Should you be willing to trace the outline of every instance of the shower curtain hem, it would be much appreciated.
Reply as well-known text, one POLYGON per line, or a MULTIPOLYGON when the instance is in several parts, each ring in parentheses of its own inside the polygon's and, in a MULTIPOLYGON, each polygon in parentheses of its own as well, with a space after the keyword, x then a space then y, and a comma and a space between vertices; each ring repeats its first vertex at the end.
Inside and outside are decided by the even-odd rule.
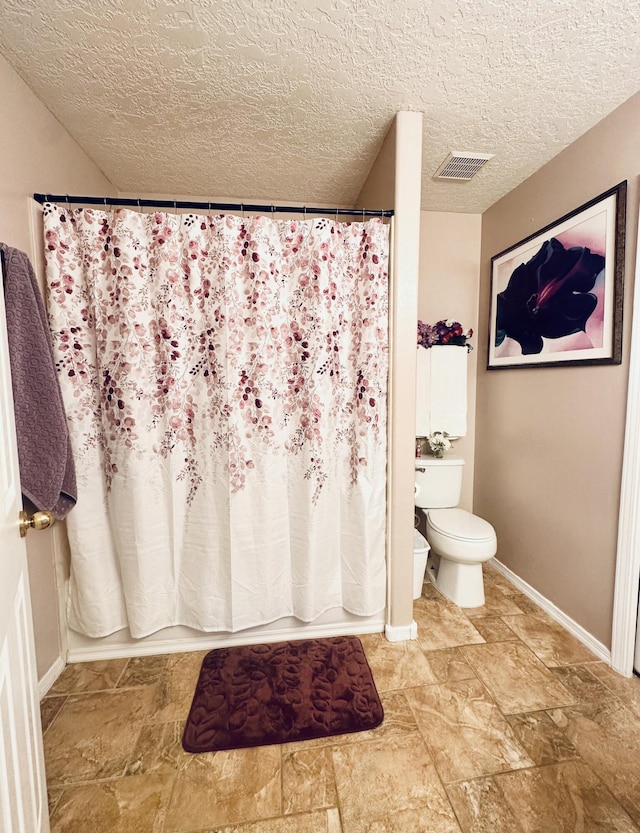
POLYGON ((265 619, 230 630, 222 627, 218 628, 204 628, 186 621, 174 621, 145 632, 135 636, 127 623, 120 626, 110 627, 107 631, 99 633, 89 633, 70 623, 69 627, 77 633, 85 637, 93 639, 100 639, 108 637, 122 630, 129 630, 129 634, 132 639, 145 639, 167 629, 175 627, 186 627, 203 634, 223 634, 234 635, 253 628, 263 627, 274 623, 281 619, 293 618, 304 625, 309 625, 331 610, 339 610, 363 619, 372 617, 385 611, 385 604, 369 613, 361 613, 344 606, 331 605, 323 609, 311 618, 305 619, 292 612, 284 613, 274 617, 265 619))

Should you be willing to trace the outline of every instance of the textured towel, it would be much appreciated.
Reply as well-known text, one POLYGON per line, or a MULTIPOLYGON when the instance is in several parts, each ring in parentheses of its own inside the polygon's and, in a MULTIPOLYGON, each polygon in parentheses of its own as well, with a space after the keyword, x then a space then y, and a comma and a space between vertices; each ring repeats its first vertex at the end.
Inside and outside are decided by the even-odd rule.
POLYGON ((416 436, 425 437, 436 431, 446 432, 453 437, 465 437, 467 429, 467 346, 443 345, 428 348, 418 347, 417 363, 416 412, 416 436))
POLYGON ((32 266, 26 254, 3 244, 4 290, 20 474, 22 493, 40 510, 51 510, 58 519, 64 518, 76 502, 76 481, 65 413, 54 363, 48 320, 32 266))

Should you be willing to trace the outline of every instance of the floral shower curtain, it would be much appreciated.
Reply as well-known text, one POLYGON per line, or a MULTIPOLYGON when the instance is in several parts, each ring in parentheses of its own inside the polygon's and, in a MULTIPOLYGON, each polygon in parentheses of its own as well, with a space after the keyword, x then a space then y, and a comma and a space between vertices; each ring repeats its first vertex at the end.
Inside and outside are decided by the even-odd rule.
POLYGON ((127 627, 135 638, 178 623, 203 631, 236 631, 292 615, 307 623, 333 607, 368 617, 385 605, 385 501, 388 328, 388 227, 379 220, 347 224, 321 219, 297 221, 227 215, 207 216, 76 209, 47 203, 44 208, 48 296, 54 351, 72 437, 78 483, 78 503, 67 522, 72 554, 68 622, 77 631, 97 638, 127 627))

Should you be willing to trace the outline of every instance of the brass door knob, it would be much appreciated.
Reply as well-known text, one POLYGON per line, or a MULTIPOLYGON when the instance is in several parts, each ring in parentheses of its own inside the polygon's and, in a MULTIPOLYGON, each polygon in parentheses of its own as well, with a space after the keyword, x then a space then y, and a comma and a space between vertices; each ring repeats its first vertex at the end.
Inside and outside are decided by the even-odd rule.
POLYGON ((54 514, 46 509, 41 511, 36 511, 30 518, 25 511, 20 511, 19 516, 19 529, 21 537, 26 537, 28 530, 32 528, 38 530, 42 530, 50 527, 55 521, 54 514))

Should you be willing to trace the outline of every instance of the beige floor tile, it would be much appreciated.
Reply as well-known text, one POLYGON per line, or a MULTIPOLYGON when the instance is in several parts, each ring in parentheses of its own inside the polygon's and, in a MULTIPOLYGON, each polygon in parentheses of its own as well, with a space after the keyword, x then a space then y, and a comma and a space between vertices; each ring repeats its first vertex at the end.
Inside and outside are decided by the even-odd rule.
POLYGON ((592 662, 596 659, 595 655, 564 628, 555 622, 543 620, 535 616, 525 615, 503 617, 504 621, 536 655, 546 666, 572 665, 583 662, 592 662))
POLYGON ((492 777, 488 777, 446 785, 446 790, 459 822, 463 833, 522 833, 522 829, 515 818, 503 795, 496 785, 492 777))
POLYGON ((192 755, 187 765, 176 774, 174 790, 167 813, 165 828, 172 833, 197 830, 255 821, 282 815, 281 768, 281 750, 279 746, 264 746, 255 748, 192 755))
POLYGON ((510 595, 521 594, 517 587, 513 584, 504 576, 495 569, 490 562, 484 564, 484 580, 490 582, 506 595, 510 595))
POLYGON ((59 712, 67 697, 65 694, 60 696, 46 697, 41 701, 40 706, 41 719, 43 734, 47 730, 59 712))
POLYGON ((616 698, 614 693, 592 673, 593 664, 583 664, 581 665, 574 665, 558 666, 550 669, 555 678, 561 682, 574 696, 576 704, 607 703, 616 698))
POLYGON ((48 807, 49 811, 50 819, 62 795, 64 788, 52 788, 47 790, 48 807))
POLYGON ((330 747, 316 747, 316 748, 287 752, 282 754, 282 776, 283 812, 287 814, 304 812, 337 806, 337 795, 330 747))
POLYGON ((423 652, 416 641, 390 642, 381 634, 371 634, 361 638, 370 667, 371 667, 376 686, 379 692, 399 689, 436 682, 436 678, 423 652))
POLYGON ((169 657, 166 655, 148 656, 130 658, 117 684, 117 688, 126 687, 134 687, 144 685, 152 685, 157 683, 160 679, 167 665, 169 657))
POLYGON ((73 787, 65 789, 52 815, 51 822, 51 833, 163 833, 164 815, 173 784, 173 776, 156 774, 124 778, 73 787))
POLYGON ((418 626, 418 641, 423 650, 428 651, 484 642, 483 638, 460 608, 447 601, 433 601, 417 600, 414 604, 414 617, 418 626))
POLYGON ((590 672, 606 685, 608 689, 618 696, 623 703, 625 703, 640 719, 640 678, 634 675, 630 678, 626 678, 619 674, 607 665, 600 663, 595 663, 589 666, 590 672))
POLYGON ((495 781, 507 799, 524 833, 618 833, 637 833, 637 829, 627 814, 606 787, 586 765, 578 760, 519 772, 512 772, 495 776, 495 781))
POLYGON ((485 605, 474 608, 464 608, 464 612, 471 618, 497 616, 516 615, 522 612, 518 605, 514 602, 513 597, 505 595, 500 589, 490 582, 485 582, 485 605))
POLYGON ((134 748, 130 756, 126 769, 125 775, 144 774, 155 772, 170 772, 174 773, 186 766, 192 755, 184 751, 181 741, 184 730, 184 720, 164 723, 143 725, 134 748))
POLYGON ((501 642, 462 648, 465 657, 485 685, 504 714, 527 712, 573 704, 576 698, 562 685, 548 668, 521 642, 501 642))
POLYGON ((128 661, 127 659, 112 660, 69 664, 48 692, 48 696, 76 693, 107 690, 115 687, 128 661))
POLYGON ((640 824, 640 720, 617 699, 613 698, 608 703, 593 703, 576 707, 552 710, 550 715, 576 749, 581 757, 610 789, 613 794, 635 819, 640 824))
POLYGON ((504 717, 479 680, 473 679, 442 685, 429 686, 410 690, 406 694, 441 779, 446 783, 461 780, 466 780, 507 770, 531 766, 532 762, 504 717))
POLYGON ((421 598, 425 600, 434 601, 440 601, 445 600, 445 598, 431 581, 427 575, 422 587, 421 598))
POLYGON ((343 736, 333 739, 338 741, 338 746, 342 743, 358 743, 371 740, 386 740, 390 742, 397 738, 409 735, 418 735, 418 730, 414 716, 408 703, 404 691, 381 692, 380 697, 384 713, 383 723, 375 729, 343 736))
POLYGON ((562 731, 544 711, 532 712, 534 713, 508 715, 506 719, 530 757, 536 765, 545 765, 578 758, 578 753, 562 731))
POLYGON ((429 651, 427 655, 430 666, 436 678, 436 682, 443 683, 452 682, 465 679, 475 678, 475 674, 459 648, 452 648, 433 651, 429 651))
MULTIPOLYGON (((193 831, 193 833, 342 833, 339 816, 336 810, 325 810, 309 813, 305 813, 277 818, 261 820, 257 822, 245 824, 217 827, 213 830, 202 831, 204 830, 193 831)), ((166 829, 165 833, 175 833, 166 829)))
POLYGON ((198 652, 174 654, 168 657, 166 666, 156 684, 153 705, 148 718, 149 722, 168 722, 187 719, 204 657, 208 652, 203 650, 198 652))
POLYGON ((44 745, 47 776, 50 785, 56 785, 105 778, 122 775, 150 706, 153 690, 147 687, 137 689, 133 697, 130 690, 97 692, 84 695, 70 695, 60 710, 55 720, 44 736, 44 745))
POLYGON ((454 815, 449 807, 443 812, 435 808, 429 807, 427 808, 409 809, 391 813, 384 817, 375 819, 358 819, 343 828, 343 833, 428 833, 461 833, 461 829, 454 815))
POLYGON ((539 616, 540 617, 551 621, 549 616, 536 603, 527 596, 519 591, 510 594, 510 598, 518 608, 521 611, 526 614, 539 616))
POLYGON ((327 833, 344 833, 340 815, 338 808, 331 808, 327 810, 327 833))
POLYGON ((397 738, 393 742, 379 741, 332 748, 333 760, 343 824, 344 833, 372 833, 376 831, 427 830, 431 833, 446 833, 459 830, 451 808, 423 740, 416 736, 397 738), (399 818, 402 813, 408 814, 401 827, 399 818), (407 826, 410 820, 415 826, 407 826))
POLYGON ((479 632, 487 642, 517 641, 519 638, 503 619, 497 616, 489 617, 473 617, 473 625, 479 632))

